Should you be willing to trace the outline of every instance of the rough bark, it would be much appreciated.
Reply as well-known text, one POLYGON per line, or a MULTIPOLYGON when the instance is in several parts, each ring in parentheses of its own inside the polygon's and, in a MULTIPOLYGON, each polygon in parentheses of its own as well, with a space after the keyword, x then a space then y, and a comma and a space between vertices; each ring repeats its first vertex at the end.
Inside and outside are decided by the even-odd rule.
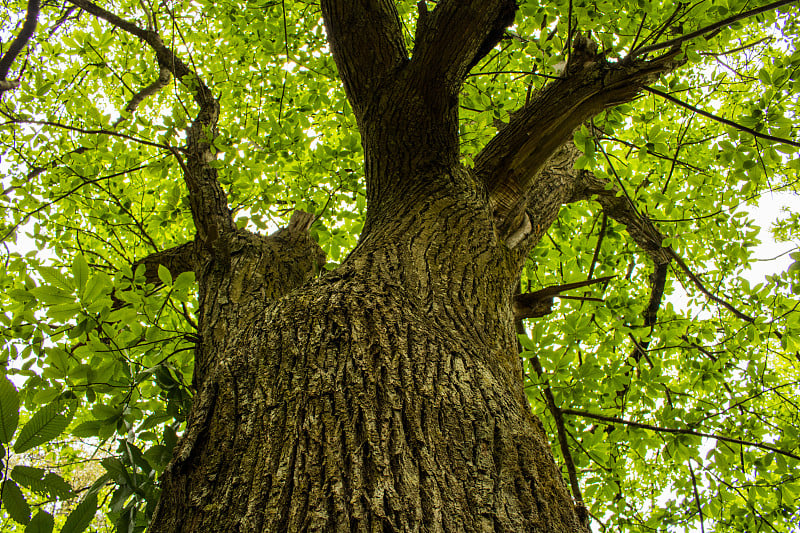
MULTIPOLYGON (((504 248, 478 238, 484 225, 472 210, 443 192, 439 200, 403 217, 391 233, 397 238, 362 247, 342 268, 275 301, 239 289, 223 275, 202 302, 209 311, 202 336, 216 345, 212 366, 200 370, 202 383, 187 432, 168 474, 152 531, 308 531, 581 531, 540 425, 532 418, 523 393, 509 306, 514 265, 504 248), (460 241, 437 238, 448 227, 466 229, 476 239, 460 241)), ((240 263, 233 262, 234 279, 250 280, 257 271, 251 250, 242 250, 240 263)), ((279 288, 292 287, 278 273, 266 272, 279 288)), ((254 289, 271 285, 265 276, 248 285, 254 289)), ((271 261, 279 270, 299 261, 271 261)), ((303 247, 294 241, 287 248, 296 252, 303 247)))

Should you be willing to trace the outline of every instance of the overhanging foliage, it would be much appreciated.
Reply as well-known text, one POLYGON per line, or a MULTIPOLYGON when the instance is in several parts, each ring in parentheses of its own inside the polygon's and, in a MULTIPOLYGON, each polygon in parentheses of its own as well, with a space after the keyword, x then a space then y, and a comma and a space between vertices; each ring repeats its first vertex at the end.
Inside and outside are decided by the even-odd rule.
MULTIPOLYGON (((521 279, 522 293, 603 277, 603 282, 561 294, 555 305, 520 328, 529 399, 549 430, 574 497, 583 500, 600 530, 790 531, 798 521, 800 433, 800 329, 798 264, 754 284, 746 279, 759 234, 747 210, 779 190, 795 194, 798 170, 797 96, 800 91, 797 5, 790 3, 573 1, 522 2, 514 23, 496 47, 472 69, 460 98, 460 145, 464 165, 483 169, 482 149, 520 115, 512 114, 571 72, 574 56, 619 65, 671 55, 677 66, 633 102, 610 107, 576 129, 566 171, 580 173, 580 186, 553 224, 532 254, 521 279)), ((146 3, 118 1, 97 7, 78 0, 63 4, 11 3, 2 18, 3 44, 22 33, 27 13, 38 9, 38 28, 17 56, 8 45, 1 52, 12 61, 0 103, 0 143, 3 149, 0 236, 6 247, 0 274, 2 355, 10 381, 0 381, 4 509, 12 520, 48 530, 48 517, 71 492, 58 482, 57 469, 86 494, 63 526, 73 532, 86 526, 98 504, 121 530, 145 525, 158 495, 156 479, 166 465, 191 403, 196 296, 180 249, 204 223, 193 219, 185 177, 192 155, 186 144, 207 142, 217 158, 211 162, 239 226, 267 233, 286 223, 295 209, 316 215, 310 230, 327 254, 331 270, 355 247, 366 208, 362 151, 356 123, 328 49, 318 4, 294 1, 146 3), (208 103, 202 84, 219 103, 218 131, 186 131, 208 103), (95 479, 79 481, 72 459, 76 455, 101 463, 95 479), (22 435, 44 451, 37 460, 19 442, 22 435), (41 504, 40 515, 24 510, 41 504)), ((425 2, 396 2, 409 51, 425 2)), ((775 237, 796 242, 800 233, 797 216, 782 215, 775 237)))

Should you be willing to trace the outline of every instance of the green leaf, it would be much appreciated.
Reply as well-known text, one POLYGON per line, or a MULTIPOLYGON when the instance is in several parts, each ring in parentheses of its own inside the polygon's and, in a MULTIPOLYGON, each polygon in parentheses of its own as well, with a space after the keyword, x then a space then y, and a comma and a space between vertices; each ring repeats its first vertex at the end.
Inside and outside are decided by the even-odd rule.
POLYGON ((124 464, 118 459, 114 457, 107 457, 101 461, 101 464, 119 485, 133 485, 131 477, 124 464))
POLYGON ((181 290, 187 289, 192 286, 195 282, 195 273, 192 271, 181 273, 175 280, 174 287, 176 291, 181 290))
POLYGON ((21 524, 27 524, 30 520, 31 512, 30 508, 17 484, 12 480, 7 478, 3 481, 2 492, 2 503, 4 508, 12 519, 21 524))
POLYGON ((33 467, 22 465, 16 465, 11 472, 11 478, 15 480, 18 484, 23 486, 34 492, 41 494, 47 493, 47 490, 44 481, 45 470, 40 468, 33 467))
POLYGON ((33 518, 27 526, 24 533, 52 533, 54 526, 54 517, 45 511, 39 511, 33 518))
POLYGON ((89 488, 86 492, 86 498, 91 496, 95 496, 108 484, 113 481, 113 477, 109 474, 105 473, 96 480, 89 488))
POLYGON ((35 287, 29 291, 33 295, 39 300, 48 305, 68 304, 75 302, 75 297, 71 292, 49 285, 45 285, 47 286, 35 287))
POLYGON ((62 405, 56 401, 38 410, 27 423, 23 427, 14 445, 14 449, 16 453, 22 453, 34 447, 49 441, 60 435, 67 426, 69 422, 67 418, 61 413, 62 405))
POLYGON ((36 92, 37 97, 40 98, 44 97, 49 91, 53 84, 53 81, 48 81, 50 82, 46 82, 39 87, 36 92))
POLYGON ((158 267, 158 276, 162 283, 167 286, 172 286, 172 277, 170 272, 168 268, 163 265, 159 264, 158 267))
POLYGON ((61 271, 53 267, 39 266, 37 270, 45 282, 54 287, 70 293, 72 292, 74 288, 70 281, 65 277, 61 271))
POLYGON ((69 514, 60 533, 81 533, 90 525, 98 508, 97 503, 97 496, 93 494, 87 497, 69 514))
POLYGON ((73 280, 74 280, 79 296, 83 294, 89 275, 89 268, 87 262, 81 253, 75 256, 72 267, 73 280))
POLYGON ((84 438, 95 437, 99 435, 99 431, 103 424, 103 422, 99 420, 91 420, 89 421, 83 422, 76 426, 72 431, 72 435, 80 438, 84 438))
POLYGON ((111 291, 112 284, 107 275, 102 272, 91 277, 86 284, 86 287, 81 300, 87 304, 90 304, 101 296, 111 291))
POLYGON ((52 306, 48 308, 46 315, 52 318, 57 322, 62 323, 66 322, 79 314, 81 310, 81 305, 72 301, 71 302, 52 306))
POLYGON ((69 498, 72 494, 72 487, 59 475, 53 472, 47 472, 41 468, 33 467, 22 465, 16 465, 12 471, 11 476, 17 483, 40 495, 48 495, 53 498, 60 499, 69 498))
POLYGON ((9 443, 18 425, 19 413, 19 398, 17 390, 11 382, 3 376, 0 380, 0 443, 6 444, 9 443))
POLYGON ((44 476, 44 481, 47 492, 53 497, 61 499, 65 499, 71 497, 73 494, 73 489, 71 485, 59 475, 53 472, 49 472, 44 476))

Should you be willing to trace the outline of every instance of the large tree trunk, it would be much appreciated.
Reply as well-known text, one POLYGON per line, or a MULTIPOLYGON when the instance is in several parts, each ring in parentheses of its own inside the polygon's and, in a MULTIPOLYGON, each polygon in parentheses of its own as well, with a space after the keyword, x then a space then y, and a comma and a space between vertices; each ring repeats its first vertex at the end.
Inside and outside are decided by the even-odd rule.
MULTIPOLYGON (((497 43, 517 10, 514 0, 443 0, 417 24, 413 54, 409 60, 399 17, 390 0, 320 1, 333 54, 358 123, 364 148, 368 211, 358 246, 338 269, 314 279, 323 256, 306 231, 312 219, 297 214, 287 229, 267 238, 235 230, 216 176, 205 131, 214 130, 218 107, 207 88, 195 92, 201 111, 190 131, 186 176, 197 233, 192 259, 200 288, 199 339, 195 368, 196 396, 184 436, 162 480, 162 495, 150 529, 154 532, 195 531, 500 531, 587 532, 556 466, 540 422, 532 416, 524 392, 511 303, 526 256, 556 217, 559 208, 581 188, 572 169, 575 150, 560 150, 575 127, 603 108, 633 97, 644 82, 670 67, 671 56, 613 66, 596 53, 596 45, 577 37, 564 75, 527 104, 476 158, 474 170, 461 166, 458 133, 458 94, 470 68, 497 43)), ((166 56, 161 43, 145 32, 140 36, 166 56)))
POLYGON ((406 190, 404 204, 378 214, 379 221, 341 268, 298 288, 273 304, 269 297, 298 283, 288 279, 295 266, 309 268, 317 256, 305 234, 292 232, 264 241, 242 236, 232 250, 232 270, 206 269, 203 295, 202 352, 198 374, 200 389, 187 432, 168 473, 152 531, 582 531, 540 425, 532 416, 523 391, 510 303, 521 260, 496 239, 485 203, 470 191, 468 173, 455 168, 418 177, 414 193, 406 190))

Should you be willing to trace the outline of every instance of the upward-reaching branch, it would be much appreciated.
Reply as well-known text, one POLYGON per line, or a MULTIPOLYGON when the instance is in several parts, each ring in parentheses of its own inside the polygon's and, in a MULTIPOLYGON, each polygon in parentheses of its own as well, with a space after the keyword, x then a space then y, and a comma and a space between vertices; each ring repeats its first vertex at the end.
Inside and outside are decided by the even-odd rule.
POLYGON ((677 50, 650 61, 624 61, 614 64, 607 62, 602 54, 597 54, 597 44, 578 34, 575 38, 573 51, 563 77, 550 83, 537 96, 512 116, 510 123, 494 137, 475 159, 475 172, 487 188, 496 223, 499 228, 507 227, 510 234, 518 224, 511 219, 519 216, 522 206, 527 205, 527 196, 534 181, 551 156, 571 137, 575 128, 604 109, 633 99, 649 81, 676 66, 677 50))
POLYGON ((211 255, 226 262, 228 257, 226 241, 221 237, 234 231, 235 227, 227 202, 227 198, 219 183, 216 169, 208 164, 215 159, 215 152, 212 146, 219 114, 219 105, 208 87, 199 76, 164 43, 155 31, 146 30, 122 18, 87 0, 68 0, 73 4, 120 29, 138 37, 155 52, 160 67, 169 71, 188 88, 200 109, 187 132, 186 159, 184 163, 176 150, 175 155, 180 163, 188 189, 193 218, 199 240, 211 255))
POLYGON ((393 1, 389 0, 321 0, 321 7, 331 49, 350 102, 358 119, 362 119, 365 102, 386 80, 386 76, 395 71, 408 60, 403 38, 401 23, 393 1))
POLYGON ((506 28, 513 23, 517 7, 515 0, 441 0, 431 14, 422 17, 417 27, 415 45, 412 57, 412 64, 425 72, 427 81, 436 81, 451 90, 458 90, 470 69, 498 44, 506 28))

